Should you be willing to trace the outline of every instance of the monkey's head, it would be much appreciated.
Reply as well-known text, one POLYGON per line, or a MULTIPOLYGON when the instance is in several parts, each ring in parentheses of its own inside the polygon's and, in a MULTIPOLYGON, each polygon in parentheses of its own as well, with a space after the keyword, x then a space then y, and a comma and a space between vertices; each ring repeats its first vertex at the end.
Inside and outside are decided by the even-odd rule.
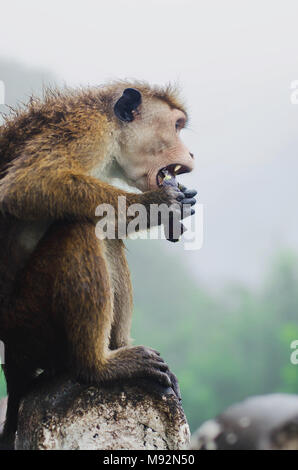
POLYGON ((166 91, 158 93, 151 89, 138 87, 138 88, 126 88, 114 104, 114 113, 119 129, 120 134, 118 151, 115 157, 129 182, 142 191, 153 189, 161 185, 165 174, 171 174, 173 178, 178 174, 192 171, 194 164, 193 154, 191 154, 180 138, 180 132, 187 122, 187 115, 184 109, 175 96, 166 91))

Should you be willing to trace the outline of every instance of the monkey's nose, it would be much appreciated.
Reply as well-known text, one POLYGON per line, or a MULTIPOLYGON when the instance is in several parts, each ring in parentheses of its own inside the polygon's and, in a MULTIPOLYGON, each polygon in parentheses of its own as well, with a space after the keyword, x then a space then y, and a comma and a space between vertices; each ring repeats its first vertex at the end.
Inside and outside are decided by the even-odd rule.
POLYGON ((190 152, 189 153, 192 159, 193 158, 194 160, 194 154, 190 152))

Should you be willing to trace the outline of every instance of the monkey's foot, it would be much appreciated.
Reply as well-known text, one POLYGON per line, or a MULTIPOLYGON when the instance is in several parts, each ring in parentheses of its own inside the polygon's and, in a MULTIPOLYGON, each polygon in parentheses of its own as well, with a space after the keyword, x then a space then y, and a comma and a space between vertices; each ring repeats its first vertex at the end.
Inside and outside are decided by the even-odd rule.
POLYGON ((137 352, 137 355, 142 362, 141 365, 142 371, 136 373, 140 378, 140 384, 144 383, 152 389, 162 394, 167 393, 174 393, 181 402, 181 396, 180 389, 177 378, 170 370, 168 366, 161 356, 159 352, 151 348, 142 346, 137 346, 131 349, 137 352))
POLYGON ((163 390, 171 388, 180 401, 181 397, 177 379, 174 374, 170 371, 168 366, 160 356, 159 352, 151 348, 143 346, 135 346, 133 347, 124 347, 109 352, 109 355, 104 365, 100 364, 96 367, 80 367, 76 376, 77 382, 88 384, 102 384, 112 382, 121 382, 134 381, 142 379, 158 384, 163 390))
POLYGON ((178 381, 176 377, 170 370, 168 366, 165 361, 161 357, 159 352, 151 348, 141 346, 136 347, 131 349, 136 351, 140 361, 139 366, 142 370, 138 373, 137 371, 137 376, 150 382, 156 384, 164 390, 168 389, 172 390, 179 400, 181 400, 181 396, 178 381))

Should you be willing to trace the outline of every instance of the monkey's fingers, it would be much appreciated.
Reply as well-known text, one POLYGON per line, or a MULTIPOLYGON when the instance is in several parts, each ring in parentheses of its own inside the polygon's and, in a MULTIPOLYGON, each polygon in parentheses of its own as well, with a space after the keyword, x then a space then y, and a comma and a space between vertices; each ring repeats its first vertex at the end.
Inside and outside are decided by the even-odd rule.
POLYGON ((192 198, 196 196, 197 195, 197 191, 194 189, 188 189, 184 186, 178 186, 180 190, 184 195, 187 198, 192 198))
POLYGON ((169 372, 169 368, 167 364, 163 361, 159 361, 153 362, 152 360, 151 365, 151 366, 163 372, 169 372))
POLYGON ((158 368, 151 367, 146 371, 146 376, 145 374, 144 378, 148 378, 159 384, 164 387, 167 388, 172 386, 171 379, 169 376, 168 371, 162 371, 158 368))
POLYGON ((183 199, 179 202, 183 205, 189 205, 193 206, 197 202, 195 198, 185 198, 183 199))
POLYGON ((186 197, 193 197, 197 195, 197 191, 194 189, 189 189, 185 186, 180 183, 178 183, 178 189, 185 194, 186 197))
POLYGON ((175 394, 179 400, 180 402, 182 399, 180 389, 180 388, 177 377, 170 371, 169 370, 168 374, 170 378, 171 382, 171 386, 175 394))
POLYGON ((147 350, 157 355, 158 356, 160 356, 160 352, 152 348, 148 347, 146 347, 147 350))
POLYGON ((193 198, 194 197, 198 194, 196 190, 194 189, 188 189, 185 191, 184 192, 185 197, 189 198, 193 198))

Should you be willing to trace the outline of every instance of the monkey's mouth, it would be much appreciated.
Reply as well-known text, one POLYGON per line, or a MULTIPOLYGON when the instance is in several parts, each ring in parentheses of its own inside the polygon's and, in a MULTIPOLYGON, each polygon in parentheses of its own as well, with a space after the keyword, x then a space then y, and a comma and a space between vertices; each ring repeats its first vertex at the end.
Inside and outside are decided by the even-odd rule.
POLYGON ((157 185, 160 187, 166 182, 173 185, 177 185, 178 183, 176 179, 176 176, 180 174, 189 172, 192 170, 191 169, 184 165, 178 164, 171 164, 159 170, 156 177, 157 185))

